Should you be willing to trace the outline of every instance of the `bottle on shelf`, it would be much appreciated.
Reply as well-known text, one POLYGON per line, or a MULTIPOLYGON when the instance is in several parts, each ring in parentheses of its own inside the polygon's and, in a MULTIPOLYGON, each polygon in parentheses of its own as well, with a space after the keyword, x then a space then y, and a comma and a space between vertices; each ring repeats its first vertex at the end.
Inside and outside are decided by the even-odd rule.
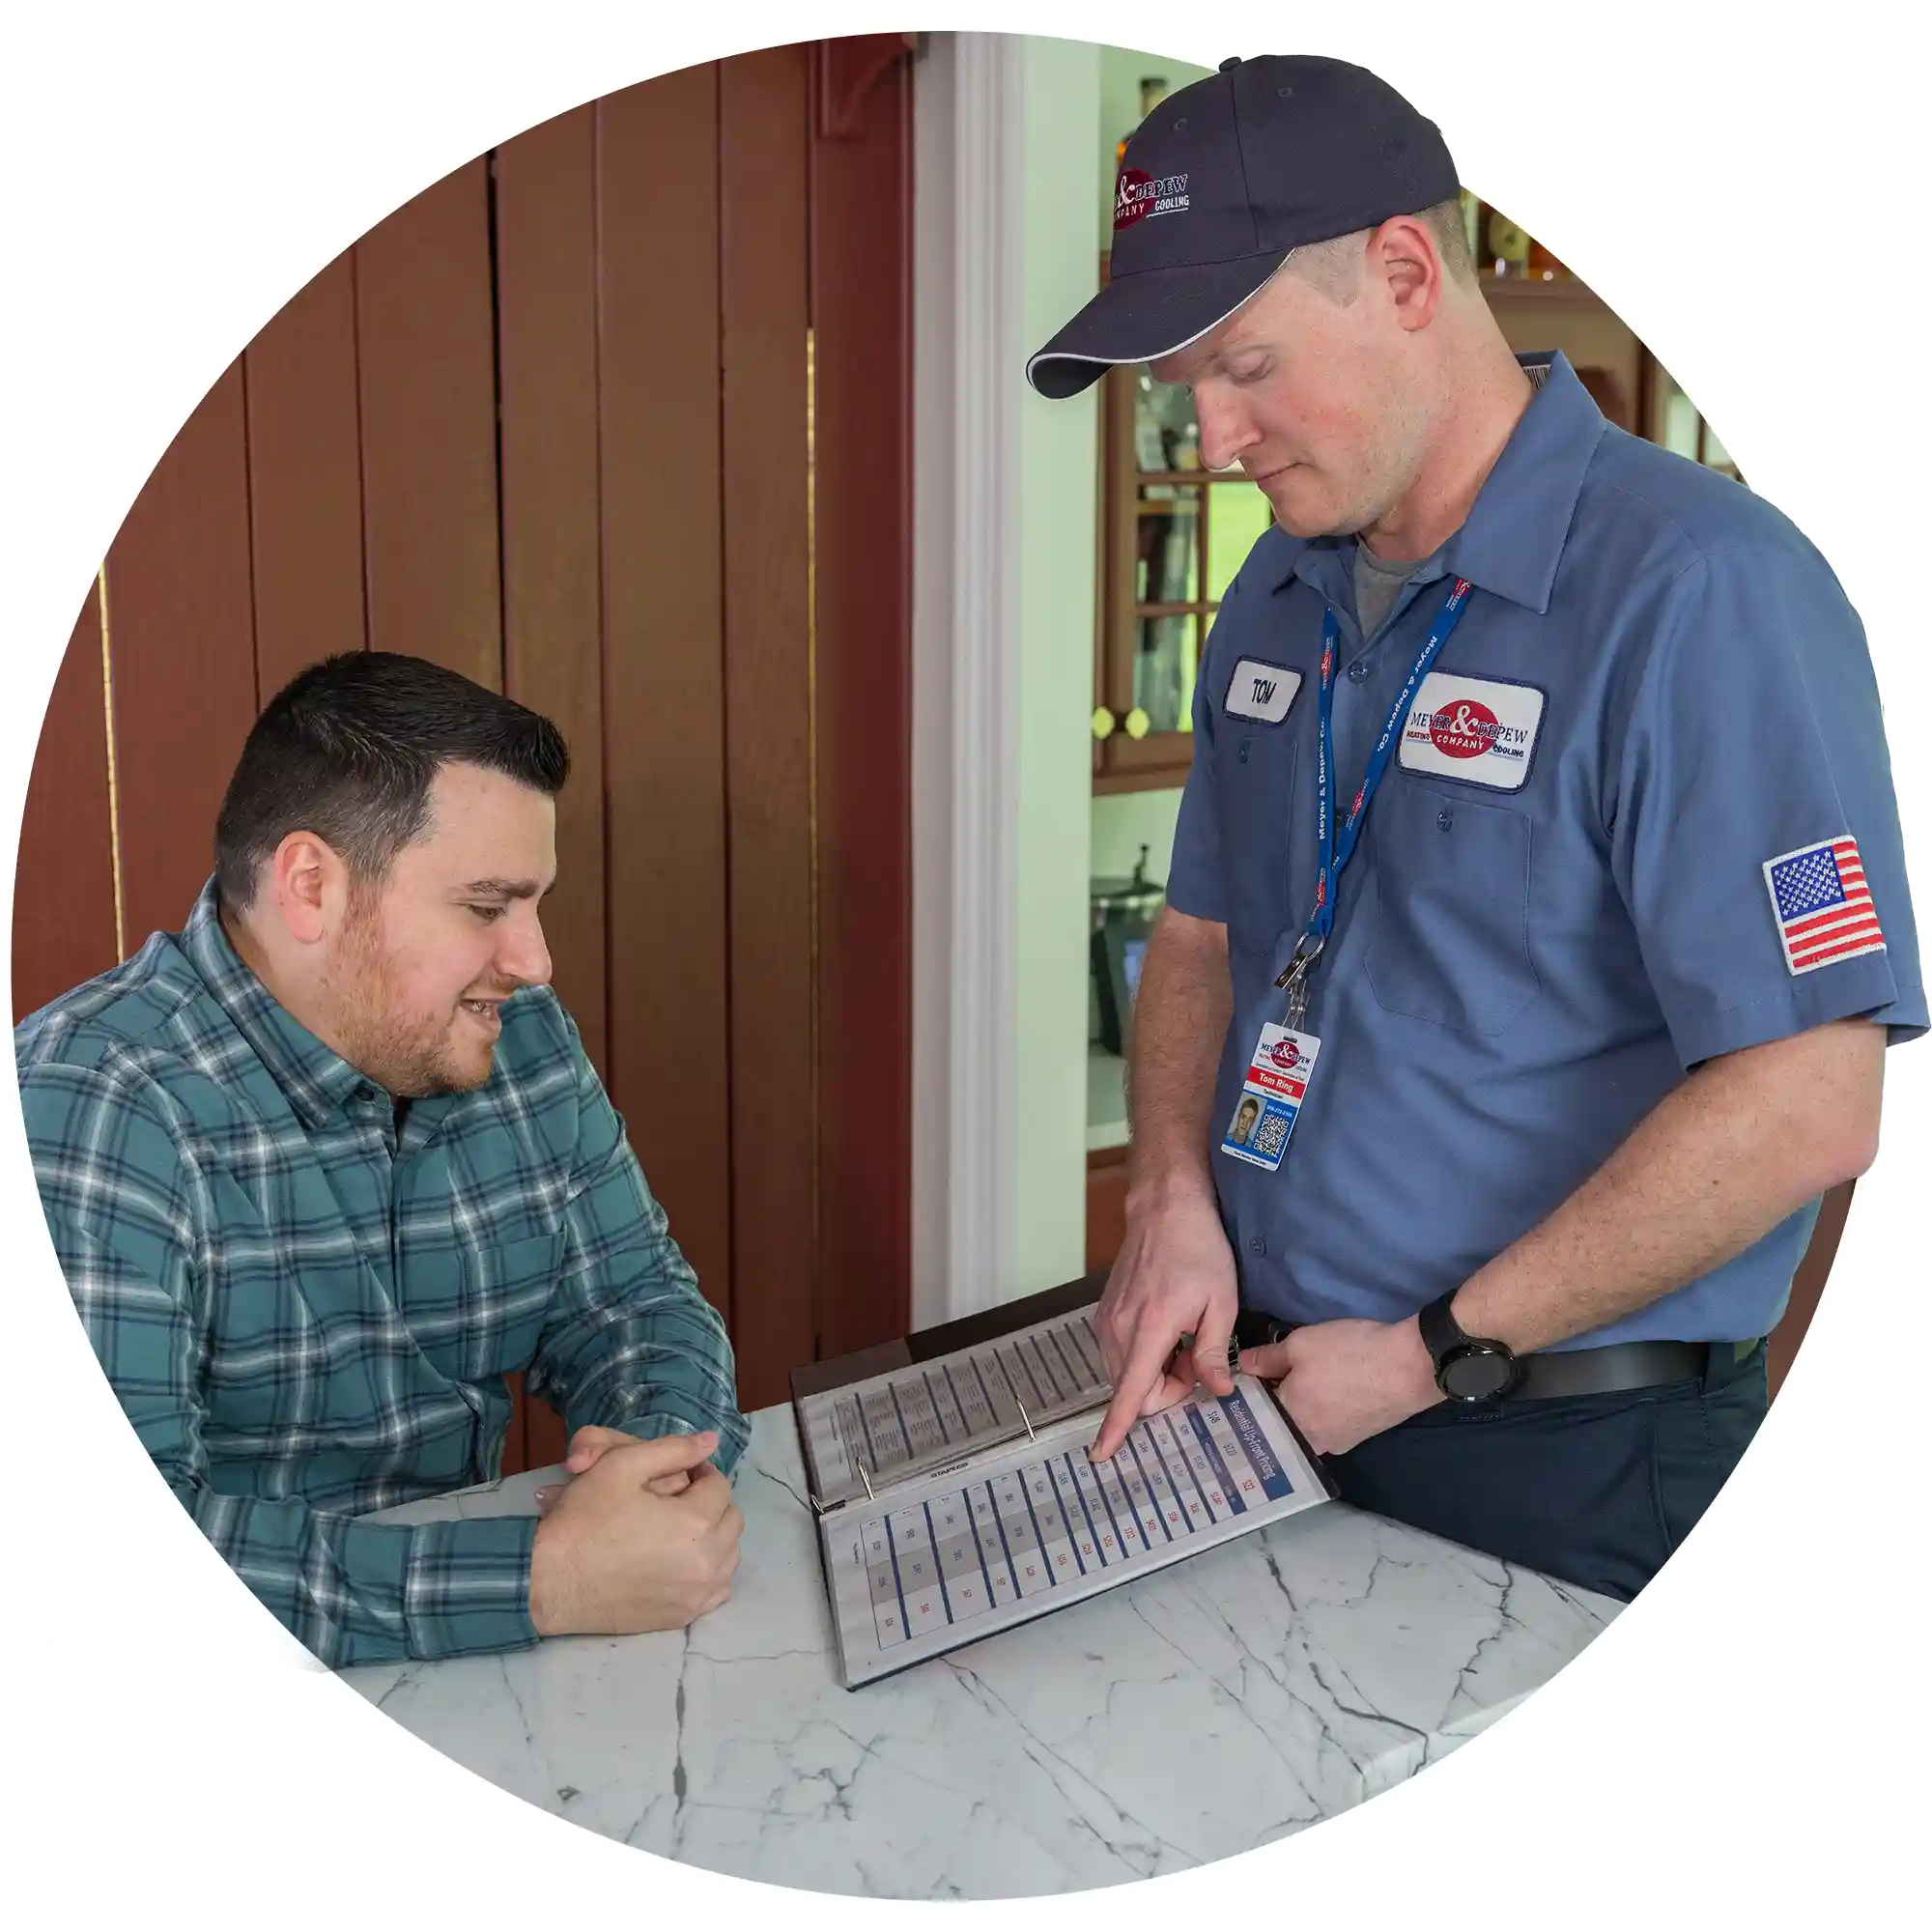
POLYGON ((1568 278, 1569 272, 1548 247, 1533 237, 1530 242, 1526 266, 1528 274, 1533 278, 1548 281, 1568 278))

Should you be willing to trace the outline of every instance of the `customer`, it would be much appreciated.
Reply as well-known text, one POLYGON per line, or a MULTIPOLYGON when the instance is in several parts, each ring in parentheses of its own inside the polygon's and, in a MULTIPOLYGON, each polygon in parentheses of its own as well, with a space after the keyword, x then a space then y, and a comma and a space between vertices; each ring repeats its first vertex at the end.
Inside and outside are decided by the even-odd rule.
POLYGON ((128 1417, 176 1495, 247 1585, 302 1642, 330 1664, 497 1650, 565 1632, 623 1633, 681 1626, 725 1600, 742 1527, 726 1478, 746 1440, 727 1339, 678 1251, 551 979, 537 905, 554 881, 554 799, 568 773, 567 746, 551 722, 448 670, 407 656, 358 652, 306 669, 270 702, 251 730, 219 812, 212 877, 180 934, 155 934, 134 957, 30 1016, 16 1030, 16 1058, 37 1184, 77 1311, 128 1417), (521 1370, 572 1427, 571 1482, 546 1513, 398 1526, 358 1520, 365 1513, 496 1476, 511 1408, 504 1377, 521 1370))

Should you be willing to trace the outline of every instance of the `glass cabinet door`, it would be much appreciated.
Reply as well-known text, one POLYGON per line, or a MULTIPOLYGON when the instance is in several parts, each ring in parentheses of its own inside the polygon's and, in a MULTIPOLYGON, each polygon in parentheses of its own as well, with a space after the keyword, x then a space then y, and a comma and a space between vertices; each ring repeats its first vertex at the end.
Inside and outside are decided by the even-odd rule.
POLYGON ((1155 382, 1144 369, 1117 369, 1106 378, 1103 445, 1107 553, 1101 585, 1094 720, 1096 782, 1103 790, 1182 782, 1191 755, 1191 713, 1196 678, 1215 611, 1251 547, 1272 522, 1268 502, 1236 467, 1219 473, 1203 468, 1198 425, 1187 389, 1155 382))

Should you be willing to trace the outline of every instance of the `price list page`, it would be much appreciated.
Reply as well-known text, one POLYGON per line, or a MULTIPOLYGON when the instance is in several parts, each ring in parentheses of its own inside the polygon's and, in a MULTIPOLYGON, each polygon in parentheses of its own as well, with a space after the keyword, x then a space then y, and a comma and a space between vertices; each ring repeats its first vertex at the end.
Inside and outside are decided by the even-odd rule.
POLYGON ((1113 1461, 1095 1464, 1087 1453, 1098 1420, 1050 1434, 990 1463, 821 1521, 847 1685, 858 1685, 1129 1579, 1325 1498, 1326 1492, 1264 1390, 1244 1378, 1225 1401, 1203 1393, 1136 1426, 1113 1461))
POLYGON ((808 1400, 803 1406, 806 1443, 815 1492, 824 1501, 853 1501, 869 1484, 873 1489, 917 1476, 922 1466, 957 1460, 1023 1434, 1029 1423, 1037 1428, 1105 1404, 1110 1391, 1089 1308, 1072 1316, 1041 1323, 970 1350, 879 1376, 808 1400))

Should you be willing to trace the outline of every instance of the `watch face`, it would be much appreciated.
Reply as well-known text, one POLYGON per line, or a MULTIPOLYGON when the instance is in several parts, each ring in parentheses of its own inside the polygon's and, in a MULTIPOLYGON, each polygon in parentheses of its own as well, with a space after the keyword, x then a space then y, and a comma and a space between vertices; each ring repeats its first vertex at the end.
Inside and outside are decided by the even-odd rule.
POLYGON ((1458 1401, 1480 1402, 1499 1396, 1512 1386, 1517 1377, 1517 1365, 1512 1357, 1498 1350, 1476 1345, 1456 1352, 1444 1365, 1441 1383, 1446 1393, 1458 1401))

